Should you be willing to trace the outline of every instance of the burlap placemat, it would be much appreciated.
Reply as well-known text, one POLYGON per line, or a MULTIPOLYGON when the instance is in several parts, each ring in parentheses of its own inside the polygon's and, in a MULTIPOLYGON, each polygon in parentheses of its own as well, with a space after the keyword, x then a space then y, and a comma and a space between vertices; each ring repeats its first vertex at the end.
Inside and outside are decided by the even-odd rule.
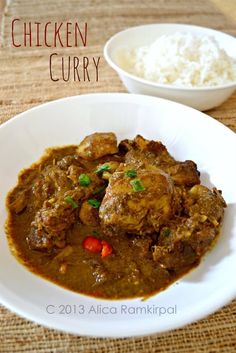
MULTIPOLYGON (((165 22, 191 23, 215 28, 236 35, 236 25, 231 16, 227 17, 209 0, 172 0, 168 1, 160 0, 150 0, 139 2, 120 0, 119 2, 114 0, 105 1, 93 0, 83 1, 71 0, 67 1, 57 0, 16 0, 10 1, 4 11, 1 40, 2 46, 0 56, 0 122, 4 122, 16 114, 38 104, 58 98, 73 95, 94 92, 126 92, 116 74, 108 66, 102 56, 102 51, 105 41, 114 33, 127 27, 144 23, 165 22), (49 77, 48 58, 52 50, 43 48, 19 49, 11 49, 11 20, 16 17, 27 20, 43 22, 51 20, 74 20, 87 21, 89 25, 88 47, 86 48, 86 56, 101 56, 101 64, 98 82, 52 82, 49 77)), ((20 318, 4 308, 0 306, 0 353, 8 353, 21 352, 28 353, 91 352, 97 350, 101 352, 158 352, 193 353, 236 352, 236 300, 229 305, 208 318, 178 330, 169 333, 141 338, 119 339, 94 339, 77 337, 47 329, 20 318)), ((224 104, 218 108, 207 113, 216 118, 236 132, 236 94, 224 104)), ((85 55, 83 49, 68 48, 63 51, 63 55, 85 55)), ((61 65, 55 64, 58 70, 61 65)), ((59 49, 55 50, 60 53, 59 49)))

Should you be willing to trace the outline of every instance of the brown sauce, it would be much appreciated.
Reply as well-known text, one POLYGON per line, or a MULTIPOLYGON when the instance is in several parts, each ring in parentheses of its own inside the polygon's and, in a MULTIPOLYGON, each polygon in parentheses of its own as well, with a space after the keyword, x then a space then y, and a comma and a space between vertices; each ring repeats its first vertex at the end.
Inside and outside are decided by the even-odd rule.
POLYGON ((49 149, 39 162, 21 172, 17 185, 9 194, 7 198, 8 218, 6 226, 10 246, 15 256, 31 271, 67 289, 97 297, 115 299, 149 296, 164 289, 198 264, 202 256, 211 246, 218 235, 223 213, 224 202, 218 191, 211 191, 204 187, 199 189, 199 172, 192 170, 193 166, 188 164, 177 168, 174 159, 166 160, 169 155, 160 157, 160 151, 143 151, 146 164, 135 163, 134 159, 139 148, 139 140, 130 143, 130 149, 127 151, 127 143, 121 143, 117 151, 93 158, 87 159, 81 156, 77 146, 68 146, 49 149), (164 177, 173 185, 168 200, 162 197, 162 209, 154 212, 160 212, 160 217, 147 219, 154 208, 149 194, 153 191, 153 186, 148 184, 149 180, 145 173, 148 169, 147 164, 155 165, 154 161, 159 161, 157 172, 150 168, 150 173, 159 178, 160 169, 165 171, 164 177), (132 197, 140 197, 140 202, 149 209, 141 226, 128 223, 139 216, 139 211, 128 209, 129 219, 120 211, 117 202, 123 207, 130 207, 132 197), (112 250, 108 255, 102 257, 100 252, 92 252, 84 247, 84 241, 88 235, 102 242, 107 242, 112 250), (98 205, 88 208, 89 214, 82 215, 81 211, 83 203, 87 213, 87 204, 90 199, 98 201, 98 205), (82 181, 90 180, 90 184, 86 186, 80 184, 80 175, 90 177, 82 181), (138 180, 142 190, 135 190, 131 180, 138 180), (105 164, 111 168, 97 173, 98 167, 105 164), (127 170, 135 171, 136 175, 127 180, 127 170), (122 195, 127 185, 130 189, 128 194, 122 195), (126 156, 133 151, 135 152, 133 156, 126 156), (167 202, 171 202, 171 207, 167 208, 167 202), (121 184, 121 189, 114 189, 121 184), (131 197, 125 205, 127 197, 131 197), (125 227, 127 222, 127 233, 125 227))

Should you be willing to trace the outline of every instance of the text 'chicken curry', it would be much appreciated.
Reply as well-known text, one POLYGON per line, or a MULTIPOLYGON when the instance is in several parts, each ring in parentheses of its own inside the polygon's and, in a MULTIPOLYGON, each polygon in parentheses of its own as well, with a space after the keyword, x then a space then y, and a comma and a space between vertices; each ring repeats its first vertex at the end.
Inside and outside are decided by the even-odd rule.
POLYGON ((74 291, 94 296, 114 299, 131 297, 146 296, 162 290, 198 264, 203 254, 211 247, 219 232, 226 205, 220 191, 200 185, 199 173, 196 164, 192 161, 178 162, 168 152, 166 148, 161 142, 149 141, 138 135, 134 140, 122 140, 117 147, 116 136, 112 133, 96 133, 86 137, 78 146, 69 146, 49 149, 38 163, 21 172, 17 186, 8 194, 7 203, 9 214, 7 225, 7 232, 11 248, 18 259, 34 272, 74 291))

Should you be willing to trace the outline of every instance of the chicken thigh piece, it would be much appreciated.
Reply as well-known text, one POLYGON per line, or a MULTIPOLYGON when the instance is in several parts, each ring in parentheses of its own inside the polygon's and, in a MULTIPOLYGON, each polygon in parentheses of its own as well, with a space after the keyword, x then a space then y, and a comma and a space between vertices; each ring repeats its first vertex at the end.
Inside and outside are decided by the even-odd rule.
POLYGON ((167 174, 155 168, 145 169, 132 170, 132 165, 121 165, 112 176, 109 181, 105 196, 100 207, 99 213, 101 224, 105 231, 111 234, 119 232, 123 232, 135 234, 148 234, 158 230, 161 224, 167 221, 173 214, 175 207, 174 189, 173 182, 167 174))
POLYGON ((102 157, 109 154, 114 154, 118 152, 117 144, 117 140, 115 134, 113 133, 95 133, 85 137, 81 143, 79 145, 77 150, 77 154, 84 159, 89 160, 94 160, 102 157))

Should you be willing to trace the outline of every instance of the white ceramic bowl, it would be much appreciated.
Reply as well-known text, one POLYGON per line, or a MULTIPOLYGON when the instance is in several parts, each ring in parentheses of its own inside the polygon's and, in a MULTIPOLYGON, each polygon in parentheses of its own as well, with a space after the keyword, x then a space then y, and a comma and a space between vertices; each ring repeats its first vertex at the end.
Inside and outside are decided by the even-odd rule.
POLYGON ((188 88, 182 88, 156 83, 131 74, 124 70, 120 65, 119 54, 122 50, 135 48, 153 43, 159 37, 165 34, 172 34, 176 32, 189 32, 202 35, 206 35, 214 37, 225 51, 232 57, 236 58, 236 38, 224 33, 211 29, 197 26, 177 24, 152 24, 148 25, 144 25, 127 29, 116 34, 108 40, 104 48, 104 56, 108 63, 119 75, 123 83, 129 92, 134 93, 150 95, 168 99, 185 104, 202 111, 218 106, 230 97, 236 88, 236 81, 215 87, 188 88))
POLYGON ((0 127, 0 292, 0 302, 12 310, 29 319, 50 327, 77 334, 104 337, 125 337, 157 333, 177 328, 203 317, 211 313, 227 303, 236 296, 235 270, 236 266, 236 167, 235 163, 236 135, 222 124, 198 111, 174 102, 148 96, 147 95, 115 94, 93 94, 66 98, 39 106, 21 114, 0 127), (16 184, 19 171, 37 161, 47 147, 69 144, 78 144, 85 136, 97 131, 114 131, 119 139, 132 138, 138 133, 149 139, 161 139, 172 155, 179 160, 192 159, 197 162, 201 175, 202 183, 210 187, 214 185, 221 189, 228 206, 226 210, 222 232, 216 245, 207 255, 199 266, 176 283, 172 284, 168 289, 143 301, 139 299, 121 300, 106 300, 96 299, 69 291, 31 273, 17 261, 10 252, 4 230, 4 224, 6 219, 5 200, 7 192, 16 184), (148 307, 156 309, 148 313, 148 307), (142 312, 136 312, 136 308, 141 308, 142 312), (90 310, 94 306, 96 312, 90 310))

